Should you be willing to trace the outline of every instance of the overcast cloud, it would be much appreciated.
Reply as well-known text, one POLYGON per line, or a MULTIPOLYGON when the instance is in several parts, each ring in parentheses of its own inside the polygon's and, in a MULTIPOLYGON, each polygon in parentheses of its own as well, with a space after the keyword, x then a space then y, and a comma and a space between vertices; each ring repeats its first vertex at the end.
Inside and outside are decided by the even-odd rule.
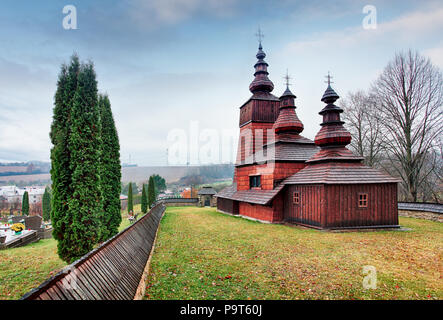
POLYGON ((68 61, 73 52, 77 52, 82 60, 91 59, 95 64, 100 91, 109 93, 120 138, 122 161, 127 162, 130 154, 133 162, 143 165, 166 165, 167 136, 172 129, 182 129, 188 133, 191 122, 197 121, 200 129, 238 130, 239 107, 251 96, 248 87, 252 80, 257 44, 254 34, 259 24, 265 34, 263 44, 269 66, 270 78, 275 84, 274 94, 278 96, 284 91, 283 76, 288 68, 293 80, 292 90, 297 96, 297 112, 305 127, 304 135, 312 139, 319 129, 322 93, 325 89, 324 76, 330 70, 334 78, 334 87, 341 96, 358 89, 366 89, 397 51, 413 48, 430 57, 434 63, 443 68, 443 41, 440 34, 443 26, 443 6, 437 1, 372 1, 377 9, 377 30, 365 30, 362 26, 364 1, 255 1, 177 0, 73 1, 65 4, 61 1, 39 1, 19 2, 6 0, 0 4, 0 122, 0 159, 18 161, 36 160, 49 161, 50 142, 49 133, 56 82, 61 63, 68 61), (62 7, 67 4, 76 5, 79 30, 63 30, 62 25, 62 7))

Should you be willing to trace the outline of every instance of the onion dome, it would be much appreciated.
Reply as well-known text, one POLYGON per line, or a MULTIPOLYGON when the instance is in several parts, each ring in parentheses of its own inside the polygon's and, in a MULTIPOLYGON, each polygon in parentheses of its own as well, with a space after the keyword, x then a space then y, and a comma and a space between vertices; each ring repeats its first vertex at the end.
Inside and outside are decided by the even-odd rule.
POLYGON ((330 83, 328 83, 328 86, 321 100, 321 101, 326 103, 329 104, 333 104, 337 99, 338 101, 339 97, 335 91, 334 91, 330 85, 330 83))
POLYGON ((256 56, 258 60, 254 66, 255 70, 254 74, 255 78, 250 84, 249 88, 252 93, 261 92, 272 92, 274 86, 272 82, 268 77, 269 74, 267 70, 268 64, 263 59, 267 56, 263 50, 262 46, 260 41, 258 52, 256 56))
POLYGON ((303 123, 299 119, 296 114, 294 100, 297 97, 289 90, 289 84, 287 83, 286 90, 280 98, 280 111, 277 119, 273 126, 276 134, 285 133, 294 133, 298 134, 302 132, 304 128, 303 123))
POLYGON ((347 146, 351 141, 351 135, 343 126, 344 122, 340 118, 340 114, 344 111, 333 103, 340 98, 330 85, 330 77, 328 74, 328 86, 321 100, 327 105, 318 113, 323 116, 323 121, 321 124, 321 130, 317 134, 315 138, 315 144, 321 147, 326 146, 347 146))

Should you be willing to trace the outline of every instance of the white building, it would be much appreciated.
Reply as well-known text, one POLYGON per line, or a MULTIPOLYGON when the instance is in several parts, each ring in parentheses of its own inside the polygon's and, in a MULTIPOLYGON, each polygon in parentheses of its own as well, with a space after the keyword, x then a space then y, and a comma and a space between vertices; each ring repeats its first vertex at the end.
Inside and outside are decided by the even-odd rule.
POLYGON ((1 187, 0 188, 0 195, 4 197, 8 203, 20 203, 21 201, 20 192, 20 188, 18 188, 15 186, 3 186, 1 187))
POLYGON ((27 191, 29 196, 29 203, 32 204, 38 203, 42 201, 43 195, 45 191, 45 187, 37 186, 35 187, 25 187, 23 190, 22 197, 25 191, 27 191))
POLYGON ((29 204, 33 204, 41 202, 45 189, 46 188, 38 186, 36 187, 27 187, 21 188, 14 186, 0 186, 0 196, 4 197, 8 203, 21 203, 24 194, 27 190, 29 198, 29 204))

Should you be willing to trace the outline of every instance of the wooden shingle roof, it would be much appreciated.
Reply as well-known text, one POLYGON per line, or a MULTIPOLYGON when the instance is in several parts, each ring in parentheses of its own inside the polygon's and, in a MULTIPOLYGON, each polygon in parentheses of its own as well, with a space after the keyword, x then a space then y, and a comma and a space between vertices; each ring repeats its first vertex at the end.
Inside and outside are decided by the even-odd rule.
POLYGON ((234 184, 226 188, 221 191, 214 196, 218 197, 228 199, 256 204, 264 205, 268 204, 283 188, 284 186, 283 184, 277 185, 274 189, 270 190, 256 190, 256 189, 236 191, 236 184, 234 184))
POLYGON ((198 195, 212 195, 216 194, 216 192, 212 187, 208 186, 204 186, 203 188, 199 190, 198 195))
POLYGON ((397 183, 399 180, 388 175, 379 170, 377 170, 359 163, 355 164, 343 163, 333 163, 327 163, 311 164, 293 175, 285 179, 282 183, 285 184, 354 184, 379 183, 397 183))
POLYGON ((300 136, 297 140, 289 137, 285 137, 281 140, 274 141, 266 145, 263 152, 261 151, 255 153, 245 159, 245 164, 273 162, 277 161, 278 162, 305 162, 316 154, 319 149, 312 141, 304 137, 300 136))
POLYGON ((23 296, 20 300, 132 300, 137 294, 139 288, 146 286, 142 279, 147 263, 152 252, 157 231, 160 221, 165 211, 165 206, 161 203, 153 208, 139 220, 95 249, 62 270, 57 274, 23 296))
POLYGON ((309 163, 320 162, 324 162, 328 161, 331 162, 335 161, 342 162, 361 162, 364 158, 360 156, 354 155, 350 150, 343 146, 334 146, 330 147, 323 147, 306 162, 309 163))

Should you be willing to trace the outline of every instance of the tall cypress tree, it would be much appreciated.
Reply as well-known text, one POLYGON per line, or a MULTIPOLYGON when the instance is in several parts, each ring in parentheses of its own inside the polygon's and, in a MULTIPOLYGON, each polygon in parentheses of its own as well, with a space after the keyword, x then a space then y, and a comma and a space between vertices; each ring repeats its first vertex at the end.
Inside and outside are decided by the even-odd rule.
POLYGON ((150 176, 148 184, 148 205, 150 209, 156 200, 156 194, 155 185, 155 181, 153 176, 150 176))
POLYGON ((25 191, 23 195, 22 202, 22 214, 28 216, 29 214, 29 196, 27 191, 25 191))
POLYGON ((58 250, 59 256, 63 258, 65 249, 64 249, 69 243, 66 238, 68 235, 68 228, 72 225, 73 217, 68 214, 68 202, 72 195, 71 181, 72 171, 70 165, 70 151, 68 148, 70 134, 71 112, 74 97, 77 87, 78 76, 80 69, 80 63, 77 55, 72 55, 69 66, 62 65, 57 84, 57 88, 54 99, 53 120, 51 126, 50 137, 53 147, 51 150, 51 170, 52 190, 51 219, 53 230, 53 236, 58 242, 58 250))
POLYGON ((128 213, 134 212, 133 211, 133 199, 132 188, 132 184, 130 181, 128 189, 128 206, 127 204, 128 213))
POLYGON ((143 184, 142 192, 141 203, 141 210, 143 213, 147 213, 148 205, 147 193, 146 192, 145 184, 143 184))
POLYGON ((99 240, 99 219, 102 209, 102 198, 100 180, 100 148, 101 144, 99 112, 97 97, 97 85, 95 72, 92 63, 82 65, 78 78, 77 89, 74 96, 71 112, 71 130, 68 147, 70 154, 70 168, 72 172, 72 196, 68 201, 68 214, 72 220, 72 224, 65 227, 64 238, 64 244, 59 250, 59 254, 66 262, 72 262, 90 251, 99 240))
POLYGON ((101 127, 101 137, 102 141, 101 154, 101 170, 100 174, 103 199, 103 210, 100 218, 101 226, 101 231, 100 240, 104 241, 118 233, 118 228, 122 220, 121 215, 120 193, 121 189, 121 176, 120 149, 119 140, 112 113, 110 101, 107 95, 99 95, 99 103, 101 127))
POLYGON ((45 189, 42 200, 42 209, 43 219, 44 221, 48 221, 52 218, 50 218, 51 206, 51 196, 48 188, 45 188, 45 189))

